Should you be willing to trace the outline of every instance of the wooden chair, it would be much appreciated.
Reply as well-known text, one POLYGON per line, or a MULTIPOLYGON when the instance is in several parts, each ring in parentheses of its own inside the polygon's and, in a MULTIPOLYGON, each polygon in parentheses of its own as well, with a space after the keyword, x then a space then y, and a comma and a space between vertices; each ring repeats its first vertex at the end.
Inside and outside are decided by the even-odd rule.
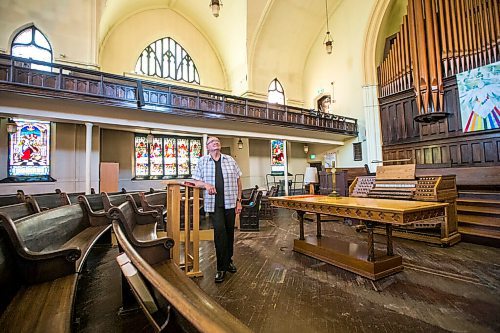
POLYGON ((260 209, 259 218, 262 220, 272 220, 273 218, 274 212, 273 207, 270 205, 269 198, 270 197, 278 196, 277 195, 279 191, 279 185, 275 185, 277 186, 272 186, 265 196, 262 196, 261 201, 261 205, 260 209))
POLYGON ((260 204, 262 196, 262 191, 258 191, 255 200, 247 204, 242 204, 242 210, 240 214, 240 231, 259 231, 259 212, 260 204))
POLYGON ((319 174, 320 185, 319 186, 319 194, 322 195, 328 195, 333 192, 334 188, 333 187, 333 174, 330 172, 324 171, 320 171, 319 174))
POLYGON ((299 195, 304 194, 304 174, 295 174, 292 182, 292 186, 291 193, 288 194, 290 195, 299 195))

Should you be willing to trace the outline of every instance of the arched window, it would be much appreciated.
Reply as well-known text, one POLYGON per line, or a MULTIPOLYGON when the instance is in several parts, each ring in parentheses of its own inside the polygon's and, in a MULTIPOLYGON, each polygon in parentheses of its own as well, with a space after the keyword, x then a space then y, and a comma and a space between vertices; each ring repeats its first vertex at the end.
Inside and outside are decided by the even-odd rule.
MULTIPOLYGON (((52 49, 48 40, 41 31, 33 25, 19 32, 13 39, 11 47, 11 55, 13 56, 36 60, 47 62, 52 62, 52 49)), ((32 65, 32 68, 44 70, 50 70, 50 68, 46 66, 36 65, 32 65)))
POLYGON ((285 103, 285 99, 284 90, 281 84, 276 77, 270 84, 268 90, 268 102, 271 103, 281 104, 284 105, 285 103))
POLYGON ((157 40, 143 50, 136 63, 135 72, 141 74, 191 83, 200 84, 200 78, 196 67, 192 59, 183 47, 170 37, 157 40))

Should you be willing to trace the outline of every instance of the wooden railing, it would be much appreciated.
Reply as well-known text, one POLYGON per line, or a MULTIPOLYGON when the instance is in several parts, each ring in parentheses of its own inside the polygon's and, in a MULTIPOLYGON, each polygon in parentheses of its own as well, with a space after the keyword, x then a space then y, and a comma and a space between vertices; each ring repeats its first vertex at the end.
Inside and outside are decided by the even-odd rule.
POLYGON ((150 111, 189 117, 235 120, 244 122, 275 125, 356 136, 358 131, 356 119, 291 106, 272 104, 256 100, 178 86, 134 79, 102 72, 14 57, 0 54, 0 90, 59 98, 63 98, 150 111))
POLYGON ((499 21, 500 13, 498 0, 408 0, 408 14, 403 17, 403 22, 392 44, 390 51, 378 69, 379 97, 382 98, 402 92, 411 88, 414 89, 418 113, 415 117, 416 121, 429 122, 446 116, 444 101, 444 88, 443 79, 471 69, 500 61, 500 25, 499 21))
POLYGON ((199 267, 200 260, 199 256, 200 224, 200 194, 201 188, 175 181, 167 182, 167 200, 166 204, 167 210, 167 234, 174 240, 175 244, 172 250, 172 261, 184 270, 187 276, 192 277, 197 277, 204 276, 199 267), (181 263, 181 227, 180 223, 181 217, 181 210, 183 210, 184 216, 184 261, 181 263), (192 226, 191 223, 191 215, 192 217, 192 226), (182 202, 184 207, 181 207, 182 202))

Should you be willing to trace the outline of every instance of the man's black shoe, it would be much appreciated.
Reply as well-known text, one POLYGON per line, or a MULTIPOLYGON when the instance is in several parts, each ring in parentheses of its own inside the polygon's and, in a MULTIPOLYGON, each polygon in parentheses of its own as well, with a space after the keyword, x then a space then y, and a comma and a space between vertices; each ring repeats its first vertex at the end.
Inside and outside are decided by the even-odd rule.
POLYGON ((228 271, 232 273, 236 273, 237 272, 237 268, 232 261, 229 265, 228 270, 228 271))
POLYGON ((215 281, 216 283, 220 283, 224 281, 226 272, 224 271, 217 271, 215 277, 215 281))

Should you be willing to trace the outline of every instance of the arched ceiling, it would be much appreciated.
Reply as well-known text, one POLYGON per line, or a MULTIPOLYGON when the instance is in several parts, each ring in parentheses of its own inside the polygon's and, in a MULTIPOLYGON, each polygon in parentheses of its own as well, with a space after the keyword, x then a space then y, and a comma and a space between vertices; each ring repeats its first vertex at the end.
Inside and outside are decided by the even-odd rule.
MULTIPOLYGON (((140 11, 158 8, 168 8, 185 17, 205 35, 219 55, 228 76, 232 89, 237 91, 237 85, 243 85, 248 89, 267 92, 267 86, 263 87, 258 84, 246 83, 248 74, 263 73, 274 77, 282 73, 288 73, 289 79, 296 77, 300 78, 311 47, 322 47, 322 45, 313 45, 317 40, 319 35, 323 35, 326 29, 325 0, 224 0, 219 18, 214 18, 211 13, 208 0, 100 0, 100 14, 97 19, 99 23, 99 45, 103 45, 107 37, 120 22, 140 11)), ((343 0, 327 0, 330 18, 343 0)), ((262 81, 255 77, 256 82, 262 81)))

